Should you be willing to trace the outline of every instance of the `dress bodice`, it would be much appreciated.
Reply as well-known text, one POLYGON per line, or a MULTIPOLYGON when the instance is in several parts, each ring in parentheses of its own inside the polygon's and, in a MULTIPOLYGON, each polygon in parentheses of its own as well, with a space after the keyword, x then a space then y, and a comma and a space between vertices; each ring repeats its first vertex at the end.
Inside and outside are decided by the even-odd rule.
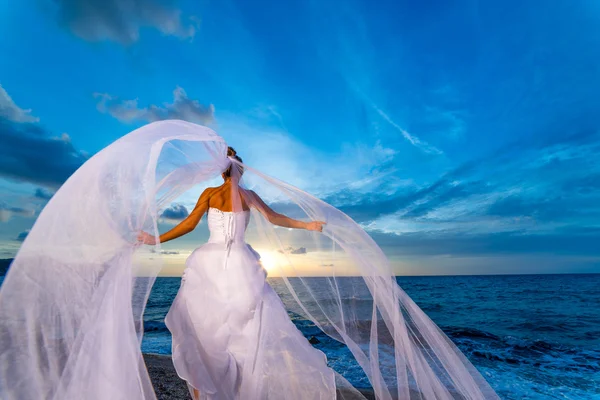
POLYGON ((211 206, 208 211, 207 219, 209 231, 210 232, 209 243, 221 243, 230 244, 236 242, 245 242, 245 231, 250 219, 250 211, 232 212, 225 212, 211 206))

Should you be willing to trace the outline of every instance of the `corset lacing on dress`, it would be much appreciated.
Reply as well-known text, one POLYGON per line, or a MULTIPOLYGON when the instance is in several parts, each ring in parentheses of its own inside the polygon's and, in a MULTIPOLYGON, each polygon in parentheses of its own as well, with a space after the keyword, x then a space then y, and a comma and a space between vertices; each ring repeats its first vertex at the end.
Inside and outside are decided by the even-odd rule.
POLYGON ((224 265, 224 269, 228 268, 227 267, 227 261, 229 258, 231 247, 234 240, 234 236, 233 234, 235 226, 235 218, 233 218, 233 214, 229 214, 231 215, 227 218, 223 218, 224 220, 223 226, 225 238, 226 248, 226 255, 224 265), (225 222, 226 219, 226 224, 225 222))
POLYGON ((208 219, 210 234, 209 242, 213 242, 224 243, 226 247, 226 255, 223 268, 226 269, 231 247, 234 242, 242 241, 243 243, 245 229, 248 222, 248 211, 244 211, 240 213, 226 212, 216 208, 210 207, 208 213, 208 219), (237 223, 242 222, 238 220, 240 216, 244 218, 242 226, 238 227, 237 223))

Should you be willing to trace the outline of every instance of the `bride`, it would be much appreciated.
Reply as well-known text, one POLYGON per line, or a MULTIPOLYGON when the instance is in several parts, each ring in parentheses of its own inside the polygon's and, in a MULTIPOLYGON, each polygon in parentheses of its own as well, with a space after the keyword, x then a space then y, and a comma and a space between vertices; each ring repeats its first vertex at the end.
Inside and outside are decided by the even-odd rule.
MULTIPOLYGON (((295 220, 273 211, 256 193, 238 188, 240 211, 236 212, 231 194, 233 186, 238 185, 241 168, 231 165, 222 174, 224 183, 218 187, 206 189, 201 195, 194 209, 186 219, 157 239, 144 231, 137 238, 145 244, 153 245, 169 241, 191 232, 206 213, 210 235, 208 243, 194 251, 188 260, 183 277, 184 282, 165 320, 173 338, 173 361, 179 376, 187 380, 193 399, 235 399, 249 392, 259 399, 267 398, 330 399, 335 398, 334 372, 327 367, 325 355, 313 348, 290 320, 280 299, 265 279, 267 274, 260 264, 260 256, 243 240, 251 206, 256 209, 270 222, 281 227, 322 231, 323 221, 307 222, 295 220), (278 352, 278 344, 266 341, 267 336, 278 341, 285 341, 289 344, 278 352), (262 341, 267 347, 248 351, 262 341), (292 371, 295 375, 293 381, 282 375, 292 371), (277 337, 272 337, 273 332, 264 332, 277 329, 277 337)), ((233 148, 228 147, 227 156, 242 163, 233 148)))
POLYGON ((126 135, 91 158, 63 185, 42 211, 11 266, 0 291, 0 399, 156 399, 140 349, 143 332, 143 312, 156 276, 163 266, 160 245, 192 231, 206 213, 210 236, 208 242, 195 250, 186 261, 181 287, 164 321, 173 335, 172 358, 178 374, 186 381, 193 399, 364 399, 352 385, 372 387, 376 399, 495 399, 499 398, 478 371, 397 284, 387 258, 371 238, 345 214, 309 194, 251 168, 212 129, 174 120, 151 123, 126 135), (158 235, 158 225, 163 209, 193 186, 208 186, 221 174, 223 185, 204 189, 191 215, 165 234, 158 235), (313 347, 291 321, 288 311, 313 325, 340 343, 339 348, 352 354, 354 365, 342 365, 313 347), (282 278, 276 292, 266 281, 267 274, 259 254, 245 240, 260 246, 260 253, 271 260, 269 269, 282 278), (342 376, 349 368, 354 372, 352 384, 342 376), (253 189, 269 198, 269 207, 253 189))

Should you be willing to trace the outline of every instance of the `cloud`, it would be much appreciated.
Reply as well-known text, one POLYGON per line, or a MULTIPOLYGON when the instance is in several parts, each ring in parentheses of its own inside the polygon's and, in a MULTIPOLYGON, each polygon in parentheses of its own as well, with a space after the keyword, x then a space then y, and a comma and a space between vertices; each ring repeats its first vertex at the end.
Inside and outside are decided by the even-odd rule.
POLYGON ((307 253, 307 249, 304 247, 299 247, 301 248, 294 249, 290 251, 290 254, 305 254, 307 253))
MULTIPOLYGON (((60 136, 53 135, 40 125, 33 122, 38 120, 29 115, 29 111, 21 112, 14 104, 6 92, 0 86, 0 143, 0 176, 19 181, 24 181, 54 188, 58 187, 78 168, 87 160, 88 156, 74 147, 68 134, 64 133, 60 136)), ((48 193, 36 192, 36 196, 47 196, 48 193)))
POLYGON ((307 249, 305 247, 301 247, 297 248, 288 247, 282 250, 279 250, 277 251, 283 254, 293 254, 297 255, 301 254, 305 254, 307 253, 307 249))
POLYGON ((29 234, 30 230, 25 230, 27 231, 20 232, 17 236, 15 240, 20 241, 24 241, 28 234, 29 234))
MULTIPOLYGON (((160 254, 167 255, 177 255, 181 253, 178 251, 162 250, 161 249, 160 254)), ((152 253, 156 253, 156 251, 153 247, 150 251, 152 253)))
POLYGON ((170 104, 166 103, 161 106, 151 105, 148 107, 140 108, 138 104, 138 99, 128 100, 122 100, 109 94, 95 93, 94 96, 100 99, 96 107, 100 112, 109 114, 120 121, 128 123, 135 122, 150 122, 168 119, 179 119, 197 123, 206 124, 212 121, 214 117, 214 105, 202 105, 198 100, 193 100, 188 97, 184 89, 177 86, 173 93, 173 103, 170 104))
POLYGON ((44 200, 49 200, 53 195, 53 193, 52 193, 47 190, 43 188, 38 188, 35 190, 34 197, 36 198, 44 200))
POLYGON ((0 203, 0 222, 7 222, 11 217, 16 215, 21 216, 27 217, 31 217, 36 213, 32 210, 20 207, 16 207, 10 206, 6 204, 0 203))
POLYGON ((0 175, 20 181, 26 181, 54 188, 59 186, 78 168, 89 158, 82 152, 75 148, 67 134, 63 134, 59 137, 54 136, 37 124, 25 123, 15 123, 0 117, 0 140, 3 144, 0 148, 0 175))
POLYGON ((500 149, 476 159, 469 160, 430 182, 399 187, 391 192, 383 185, 366 193, 349 187, 332 194, 325 200, 339 208, 371 232, 379 230, 383 232, 404 234, 416 232, 441 234, 445 232, 450 236, 457 234, 489 235, 495 233, 504 233, 516 230, 529 234, 552 233, 566 224, 592 225, 600 223, 600 164, 596 156, 600 148, 597 134, 592 131, 582 131, 573 135, 558 137, 550 131, 547 138, 532 141, 528 139, 509 144, 500 149))
POLYGON ((174 1, 146 0, 56 0, 58 21, 70 30, 77 36, 85 40, 93 42, 102 41, 114 41, 127 46, 138 41, 142 28, 153 28, 159 31, 164 35, 177 37, 181 39, 190 39, 194 37, 198 28, 199 22, 198 18, 191 16, 184 21, 181 10, 174 7, 174 1))
MULTIPOLYGON (((256 169, 300 188, 320 198, 324 198, 345 188, 351 188, 362 193, 370 191, 381 181, 393 185, 406 184, 407 180, 394 174, 398 169, 396 158, 402 156, 380 140, 370 140, 341 143, 338 148, 310 146, 294 135, 267 126, 263 126, 250 119, 236 115, 228 115, 225 111, 218 121, 219 134, 234 146, 246 163, 256 169), (282 151, 282 149, 293 149, 293 151, 282 151)), ((279 194, 263 184, 261 179, 253 179, 251 174, 247 174, 247 183, 255 188, 262 197, 270 202, 277 202, 279 194)))
POLYGON ((557 190, 555 194, 545 192, 530 194, 526 193, 516 194, 501 198, 492 203, 486 211, 486 215, 504 218, 529 219, 539 224, 553 224, 553 225, 577 222, 583 225, 600 221, 600 197, 598 192, 591 194, 570 196, 569 194, 557 190))
POLYGON ((393 127, 400 132, 404 139, 414 146, 426 153, 432 153, 430 154, 440 155, 444 154, 443 151, 423 141, 417 137, 411 134, 407 131, 401 127, 388 116, 384 111, 379 108, 373 102, 372 106, 379 115, 387 122, 393 127))
POLYGON ((433 191, 434 195, 430 198, 421 202, 416 206, 404 214, 403 217, 408 218, 415 218, 427 215, 429 213, 449 203, 478 194, 489 192, 491 189, 484 183, 486 182, 476 181, 462 183, 444 182, 444 185, 437 186, 441 189, 433 191))
POLYGON ((398 234, 375 231, 369 233, 388 255, 405 256, 451 256, 456 257, 465 256, 500 255, 529 254, 545 254, 587 256, 600 256, 600 251, 597 245, 598 239, 598 229, 589 229, 585 227, 573 227, 567 231, 557 230, 551 233, 528 233, 521 230, 484 234, 471 234, 463 232, 445 231, 437 233, 429 232, 418 232, 398 234))
POLYGON ((599 191, 600 191, 600 173, 590 173, 589 175, 582 177, 574 178, 567 181, 564 185, 562 189, 566 192, 573 192, 584 195, 599 191))
POLYGON ((17 106, 12 99, 8 94, 4 88, 0 84, 0 118, 3 118, 9 121, 19 123, 24 122, 28 122, 30 123, 39 121, 39 118, 32 116, 30 109, 24 110, 17 106))
POLYGON ((487 214, 492 216, 507 217, 532 216, 538 214, 540 203, 530 202, 527 201, 523 198, 517 195, 513 195, 502 198, 491 204, 487 211, 487 214))
MULTIPOLYGON (((390 193, 377 189, 366 195, 355 193, 351 190, 344 190, 331 196, 325 200, 335 205, 358 222, 368 222, 387 214, 392 214, 421 202, 428 197, 433 198, 429 201, 436 202, 432 199, 437 197, 437 193, 446 192, 445 199, 438 200, 439 203, 450 201, 452 192, 459 194, 461 190, 450 190, 453 179, 449 176, 444 176, 433 183, 419 188, 402 188, 402 192, 390 193)), ((420 214, 425 211, 414 211, 420 214)))
POLYGON ((181 220, 187 217, 189 213, 187 209, 184 205, 180 204, 173 204, 165 210, 160 217, 171 220, 181 220))

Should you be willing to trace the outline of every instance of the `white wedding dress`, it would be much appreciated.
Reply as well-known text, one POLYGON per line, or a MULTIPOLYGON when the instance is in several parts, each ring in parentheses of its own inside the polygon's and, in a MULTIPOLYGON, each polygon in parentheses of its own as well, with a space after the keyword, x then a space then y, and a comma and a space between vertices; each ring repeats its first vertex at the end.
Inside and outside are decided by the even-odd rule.
POLYGON ((192 386, 200 391, 200 399, 335 399, 335 373, 327 366, 325 354, 313 347, 291 321, 279 296, 266 281, 266 272, 260 263, 260 255, 245 242, 245 230, 250 218, 250 212, 224 212, 215 208, 209 208, 207 218, 210 235, 209 241, 194 251, 187 260, 181 287, 165 319, 173 338, 172 352, 174 365, 179 376, 186 380, 193 396, 192 386))

